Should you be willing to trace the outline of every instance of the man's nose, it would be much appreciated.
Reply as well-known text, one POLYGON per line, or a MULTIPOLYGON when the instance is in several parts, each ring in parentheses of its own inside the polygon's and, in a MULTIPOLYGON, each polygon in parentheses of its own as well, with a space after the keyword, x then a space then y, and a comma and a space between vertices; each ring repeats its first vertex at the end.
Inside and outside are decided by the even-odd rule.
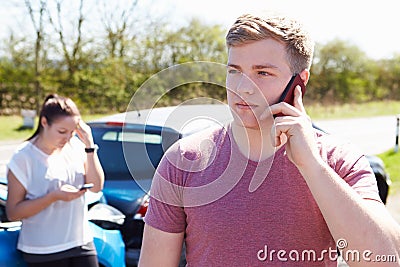
POLYGON ((236 89, 239 94, 241 93, 252 94, 253 94, 256 89, 256 85, 255 84, 251 79, 250 77, 244 74, 242 74, 239 82, 236 89))

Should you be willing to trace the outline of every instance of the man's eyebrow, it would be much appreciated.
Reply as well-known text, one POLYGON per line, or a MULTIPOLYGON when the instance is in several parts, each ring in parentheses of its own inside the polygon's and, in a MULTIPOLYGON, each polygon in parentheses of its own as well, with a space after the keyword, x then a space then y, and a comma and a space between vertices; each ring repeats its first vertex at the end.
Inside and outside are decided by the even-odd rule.
MULTIPOLYGON (((271 64, 266 63, 268 64, 253 65, 252 68, 252 69, 256 70, 263 69, 277 69, 279 68, 275 65, 271 64)), ((233 68, 237 69, 241 69, 242 68, 238 65, 230 63, 228 63, 227 66, 233 68)))
POLYGON ((256 69, 278 69, 278 67, 272 64, 263 64, 261 65, 255 65, 251 68, 256 69))
POLYGON ((230 67, 237 69, 241 69, 241 67, 239 65, 233 64, 228 63, 227 66, 230 67))

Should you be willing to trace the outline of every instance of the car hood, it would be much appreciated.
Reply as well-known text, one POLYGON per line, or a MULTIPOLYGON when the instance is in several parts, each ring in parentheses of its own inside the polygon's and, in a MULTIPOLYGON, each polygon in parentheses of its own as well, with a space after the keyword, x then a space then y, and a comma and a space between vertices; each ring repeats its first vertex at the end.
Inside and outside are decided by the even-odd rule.
POLYGON ((142 203, 143 199, 147 192, 143 189, 133 180, 120 180, 118 181, 114 180, 108 181, 106 180, 104 185, 103 192, 106 198, 108 204, 115 207, 121 211, 126 215, 134 215, 137 211, 142 203))

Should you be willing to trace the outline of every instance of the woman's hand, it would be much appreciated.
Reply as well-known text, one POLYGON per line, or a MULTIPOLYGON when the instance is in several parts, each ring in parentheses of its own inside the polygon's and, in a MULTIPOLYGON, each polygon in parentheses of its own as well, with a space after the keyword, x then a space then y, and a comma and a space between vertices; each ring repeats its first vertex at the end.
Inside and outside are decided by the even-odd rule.
POLYGON ((77 134, 78 136, 85 145, 87 147, 93 147, 94 145, 94 143, 91 129, 89 125, 85 123, 81 118, 77 126, 77 134))
POLYGON ((52 192, 48 194, 52 194, 52 198, 53 196, 55 200, 67 201, 71 201, 80 197, 86 192, 86 189, 81 190, 72 185, 68 184, 65 184, 61 186, 59 190, 52 191, 52 192))

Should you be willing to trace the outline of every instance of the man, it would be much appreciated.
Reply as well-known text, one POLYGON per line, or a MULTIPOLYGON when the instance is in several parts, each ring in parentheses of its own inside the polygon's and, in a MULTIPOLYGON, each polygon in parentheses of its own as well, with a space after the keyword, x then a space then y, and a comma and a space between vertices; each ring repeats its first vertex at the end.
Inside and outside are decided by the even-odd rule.
POLYGON ((152 184, 152 196, 145 220, 146 224, 139 266, 177 266, 184 237, 188 266, 262 266, 268 264, 275 266, 336 266, 337 247, 350 266, 366 266, 378 264, 375 260, 378 255, 393 255, 398 260, 391 265, 399 266, 400 232, 399 227, 386 210, 379 197, 374 176, 365 157, 347 146, 336 142, 330 137, 314 130, 303 105, 300 85, 295 88, 293 105, 277 102, 293 74, 299 74, 305 85, 309 80, 313 51, 313 44, 309 36, 298 23, 284 17, 259 17, 251 15, 240 16, 227 34, 228 59, 226 84, 228 104, 235 119, 228 126, 208 131, 183 139, 168 150, 158 168, 152 184))

